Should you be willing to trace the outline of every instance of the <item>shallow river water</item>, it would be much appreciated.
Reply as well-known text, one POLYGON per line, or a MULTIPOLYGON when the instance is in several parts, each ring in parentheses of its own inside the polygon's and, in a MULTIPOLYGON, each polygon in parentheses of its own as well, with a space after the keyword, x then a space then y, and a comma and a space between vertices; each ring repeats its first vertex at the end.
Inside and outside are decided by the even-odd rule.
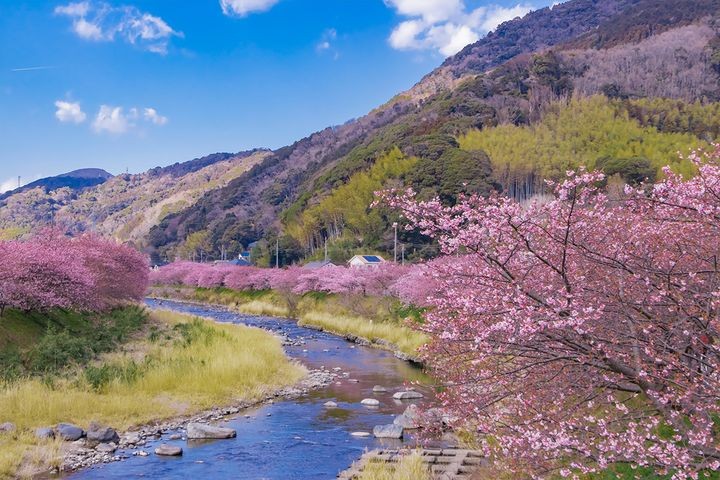
MULTIPOLYGON (((168 479, 332 479, 361 456, 364 451, 379 447, 395 447, 415 441, 410 437, 402 441, 351 437, 350 432, 372 430, 375 425, 390 424, 411 402, 394 400, 391 394, 410 382, 429 383, 427 377, 417 368, 385 351, 354 345, 338 337, 301 327, 291 320, 243 315, 221 308, 162 301, 147 300, 148 305, 211 318, 220 322, 239 323, 276 331, 303 345, 286 347, 287 353, 311 369, 326 368, 332 370, 337 367, 351 375, 337 379, 335 383, 296 399, 280 401, 246 411, 241 411, 237 419, 221 424, 238 430, 236 439, 189 444, 184 441, 169 441, 170 431, 159 440, 148 444, 143 448, 151 453, 159 443, 177 444, 184 449, 183 457, 171 458, 154 456, 136 457, 87 469, 66 477, 73 480, 154 478, 168 479), (367 407, 360 404, 363 398, 378 398, 380 407, 367 407), (388 393, 372 393, 373 385, 382 385, 388 389, 388 393), (337 408, 327 408, 322 405, 331 400, 338 404, 337 408)), ((428 387, 414 386, 426 395, 418 404, 429 401, 433 393, 428 387)))

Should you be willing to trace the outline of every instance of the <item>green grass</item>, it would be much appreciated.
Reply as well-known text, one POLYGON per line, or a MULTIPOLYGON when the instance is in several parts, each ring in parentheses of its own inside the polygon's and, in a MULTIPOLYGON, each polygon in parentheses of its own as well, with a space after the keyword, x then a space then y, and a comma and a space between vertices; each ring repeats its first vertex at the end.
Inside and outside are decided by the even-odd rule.
POLYGON ((105 314, 86 314, 57 310, 45 313, 28 313, 12 310, 6 311, 4 316, 0 318, 0 381, 13 379, 29 375, 57 375, 70 366, 85 363, 99 354, 109 351, 126 342, 147 324, 147 315, 141 307, 130 306, 116 309, 105 314))
POLYGON ((160 311, 151 313, 154 330, 150 329, 147 338, 127 345, 122 351, 107 354, 88 368, 77 368, 73 373, 51 379, 27 378, 0 385, 0 422, 11 421, 18 426, 20 434, 17 439, 0 438, 0 477, 14 475, 25 457, 36 451, 38 443, 26 435, 35 428, 65 422, 86 426, 93 420, 124 430, 131 426, 181 415, 187 415, 219 405, 227 405, 235 402, 258 400, 282 387, 296 382, 306 374, 304 368, 288 360, 284 353, 280 340, 268 333, 254 328, 222 324, 169 312, 160 311))

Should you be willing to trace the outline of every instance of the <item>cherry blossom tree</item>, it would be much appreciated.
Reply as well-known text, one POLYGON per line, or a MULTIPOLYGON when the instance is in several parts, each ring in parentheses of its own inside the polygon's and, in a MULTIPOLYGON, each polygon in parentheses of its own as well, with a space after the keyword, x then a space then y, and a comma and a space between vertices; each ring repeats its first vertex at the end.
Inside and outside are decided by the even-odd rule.
POLYGON ((147 288, 148 266, 146 257, 129 247, 91 235, 75 238, 69 238, 53 230, 44 230, 28 241, 0 241, 0 314, 8 307, 26 311, 45 311, 56 308, 86 311, 100 311, 130 301, 138 301, 142 299, 147 288))
POLYGON ((665 178, 650 190, 626 188, 626 198, 612 201, 597 188, 604 176, 596 172, 568 172, 566 180, 554 186, 556 198, 548 203, 523 205, 501 196, 462 198, 455 207, 445 207, 438 201, 417 202, 412 191, 382 193, 383 201, 400 211, 413 226, 438 240, 447 260, 433 264, 431 275, 438 286, 428 297, 429 310, 424 328, 433 338, 424 355, 448 387, 443 399, 445 406, 483 435, 487 454, 500 454, 512 467, 542 475, 554 470, 566 477, 601 469, 614 462, 626 462, 673 474, 674 479, 697 478, 698 472, 720 469, 720 451, 717 424, 720 411, 720 364, 718 331, 720 234, 720 145, 710 152, 695 152, 690 158, 699 170, 696 177, 686 180, 666 169, 665 178))

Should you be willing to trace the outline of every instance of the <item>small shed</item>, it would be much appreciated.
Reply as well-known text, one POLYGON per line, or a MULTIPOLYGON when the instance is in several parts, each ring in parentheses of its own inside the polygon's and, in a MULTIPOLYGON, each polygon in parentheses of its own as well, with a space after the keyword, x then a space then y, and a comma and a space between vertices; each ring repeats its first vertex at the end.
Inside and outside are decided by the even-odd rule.
POLYGON ((350 267, 360 268, 375 267, 382 265, 385 261, 381 256, 377 255, 356 255, 350 259, 348 263, 350 267))

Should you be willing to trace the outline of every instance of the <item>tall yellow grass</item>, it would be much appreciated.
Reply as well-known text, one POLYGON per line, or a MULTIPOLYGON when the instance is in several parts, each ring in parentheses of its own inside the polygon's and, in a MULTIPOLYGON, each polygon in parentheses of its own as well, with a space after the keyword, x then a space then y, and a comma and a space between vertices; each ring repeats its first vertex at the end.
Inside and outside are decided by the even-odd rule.
POLYGON ((371 461, 365 466, 358 480, 431 480, 432 476, 428 467, 423 461, 421 456, 417 451, 405 456, 398 462, 393 464, 376 461, 371 461))
MULTIPOLYGON (((0 477, 14 475, 20 463, 39 443, 25 434, 40 426, 50 426, 60 422, 70 422, 85 426, 91 421, 98 421, 122 429, 147 422, 195 412, 215 406, 240 401, 255 400, 284 386, 297 382, 306 373, 304 368, 287 360, 279 339, 264 331, 249 327, 219 324, 169 312, 153 312, 152 319, 165 325, 186 324, 192 332, 192 340, 175 339, 162 345, 145 343, 141 360, 141 373, 137 379, 130 381, 114 380, 100 391, 93 390, 80 374, 48 384, 36 379, 29 379, 0 387, 0 422, 11 421, 19 427, 18 441, 0 436, 0 477)), ((136 353, 111 355, 113 364, 121 364, 139 360, 136 353)))
POLYGON ((339 335, 345 335, 349 334, 361 337, 371 341, 383 340, 395 346, 402 352, 412 356, 417 355, 418 349, 428 341, 427 336, 404 326, 390 321, 375 320, 375 321, 364 318, 338 314, 334 314, 316 311, 302 313, 299 320, 299 325, 311 325, 339 335))

